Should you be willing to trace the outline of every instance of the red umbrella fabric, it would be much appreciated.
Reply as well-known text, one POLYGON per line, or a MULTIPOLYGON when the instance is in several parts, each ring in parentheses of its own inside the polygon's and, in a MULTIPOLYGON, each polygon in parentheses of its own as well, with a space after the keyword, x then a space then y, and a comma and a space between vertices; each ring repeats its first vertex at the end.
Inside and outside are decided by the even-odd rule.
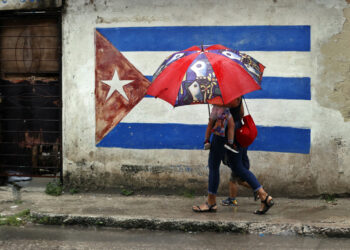
POLYGON ((172 106, 177 106, 206 103, 221 105, 227 105, 238 97, 261 88, 260 86, 263 72, 265 67, 260 63, 248 55, 235 50, 230 49, 222 45, 213 45, 209 46, 194 46, 185 50, 177 52, 168 57, 160 66, 153 77, 152 83, 146 93, 169 102, 172 106))

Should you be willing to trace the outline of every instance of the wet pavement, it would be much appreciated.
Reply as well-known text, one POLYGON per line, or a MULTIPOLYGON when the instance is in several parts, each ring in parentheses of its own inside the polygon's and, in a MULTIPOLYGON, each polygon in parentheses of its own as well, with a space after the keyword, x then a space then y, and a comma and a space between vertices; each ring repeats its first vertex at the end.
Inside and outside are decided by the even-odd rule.
POLYGON ((174 231, 170 232, 166 231, 154 231, 139 229, 126 230, 111 228, 82 227, 48 226, 28 226, 24 227, 0 227, 0 249, 4 249, 8 250, 15 249, 114 249, 219 249, 349 249, 350 245, 350 238, 300 237, 302 236, 277 236, 273 235, 253 234, 211 233, 205 232, 193 233, 174 231))
MULTIPOLYGON (((306 235, 313 236, 317 235, 333 237, 350 237, 350 198, 338 198, 331 203, 321 199, 299 199, 275 198, 276 205, 265 215, 260 216, 252 213, 260 206, 259 202, 254 202, 252 197, 238 197, 239 207, 224 207, 219 205, 217 213, 194 213, 191 209, 192 205, 199 205, 205 201, 205 196, 190 198, 180 196, 152 195, 139 195, 125 196, 115 193, 78 193, 73 195, 68 193, 56 197, 45 194, 45 187, 30 186, 22 189, 22 200, 20 204, 14 202, 11 187, 0 187, 0 215, 11 215, 30 208, 31 215, 42 223, 60 225, 83 225, 88 226, 95 225, 114 228, 136 228, 158 230, 172 230, 192 232, 232 232, 270 235, 306 235)), ((219 201, 226 197, 218 197, 219 201)))

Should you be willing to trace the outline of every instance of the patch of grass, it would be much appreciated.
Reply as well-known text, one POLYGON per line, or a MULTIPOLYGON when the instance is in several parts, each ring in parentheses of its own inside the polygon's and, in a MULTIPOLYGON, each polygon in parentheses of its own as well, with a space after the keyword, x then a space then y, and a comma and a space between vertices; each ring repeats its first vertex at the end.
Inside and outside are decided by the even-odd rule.
POLYGON ((30 209, 26 209, 16 214, 16 216, 22 217, 25 218, 23 217, 28 218, 29 218, 30 214, 30 209))
POLYGON ((185 190, 180 194, 183 196, 187 198, 192 198, 190 199, 194 198, 194 191, 192 190, 185 190))
POLYGON ((135 191, 124 189, 121 191, 121 194, 125 196, 129 196, 135 193, 133 192, 135 191))
POLYGON ((63 188, 63 187, 60 181, 52 181, 54 182, 49 182, 46 186, 46 188, 45 193, 49 195, 56 196, 58 196, 62 194, 63 188))
POLYGON ((71 188, 69 191, 70 194, 73 195, 79 193, 79 190, 76 188, 71 188))
POLYGON ((334 204, 336 201, 336 196, 332 194, 324 194, 320 197, 323 199, 328 203, 330 203, 334 204))
POLYGON ((36 221, 37 223, 42 224, 49 224, 50 218, 47 216, 45 216, 36 221))
POLYGON ((8 216, 0 216, 0 227, 1 225, 14 226, 20 226, 26 224, 27 222, 30 218, 30 210, 28 209, 26 209, 14 215, 8 216))

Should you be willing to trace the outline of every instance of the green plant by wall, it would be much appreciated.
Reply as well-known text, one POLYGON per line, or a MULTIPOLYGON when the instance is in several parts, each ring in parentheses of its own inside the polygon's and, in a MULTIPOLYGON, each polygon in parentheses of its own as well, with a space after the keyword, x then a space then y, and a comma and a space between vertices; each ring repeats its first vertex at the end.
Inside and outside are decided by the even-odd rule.
POLYGON ((28 209, 26 209, 14 215, 8 216, 0 216, 0 227, 1 225, 14 226, 20 226, 26 224, 27 222, 30 218, 30 210, 28 209))
POLYGON ((69 193, 72 195, 79 193, 79 189, 72 187, 74 188, 70 188, 69 191, 69 193))
POLYGON ((333 194, 322 194, 321 198, 325 200, 327 203, 336 204, 336 196, 333 194))
POLYGON ((63 188, 63 187, 60 181, 56 181, 56 180, 52 182, 49 182, 46 186, 46 188, 45 193, 49 195, 58 196, 62 194, 63 188))
POLYGON ((135 193, 133 192, 135 191, 124 189, 121 191, 121 194, 125 196, 129 196, 135 193))
POLYGON ((195 193, 194 190, 184 189, 183 189, 179 191, 178 194, 178 195, 182 196, 186 198, 191 198, 191 199, 195 197, 195 193))

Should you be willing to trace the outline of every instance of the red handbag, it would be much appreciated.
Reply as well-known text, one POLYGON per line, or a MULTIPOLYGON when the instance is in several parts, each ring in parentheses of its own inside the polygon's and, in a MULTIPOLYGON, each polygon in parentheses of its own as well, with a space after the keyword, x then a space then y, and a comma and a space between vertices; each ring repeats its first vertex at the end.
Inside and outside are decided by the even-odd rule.
POLYGON ((250 114, 246 103, 244 99, 244 101, 247 108, 248 114, 242 118, 244 123, 240 129, 236 130, 235 136, 239 144, 243 147, 247 147, 252 144, 255 139, 257 136, 257 129, 253 119, 250 114))

